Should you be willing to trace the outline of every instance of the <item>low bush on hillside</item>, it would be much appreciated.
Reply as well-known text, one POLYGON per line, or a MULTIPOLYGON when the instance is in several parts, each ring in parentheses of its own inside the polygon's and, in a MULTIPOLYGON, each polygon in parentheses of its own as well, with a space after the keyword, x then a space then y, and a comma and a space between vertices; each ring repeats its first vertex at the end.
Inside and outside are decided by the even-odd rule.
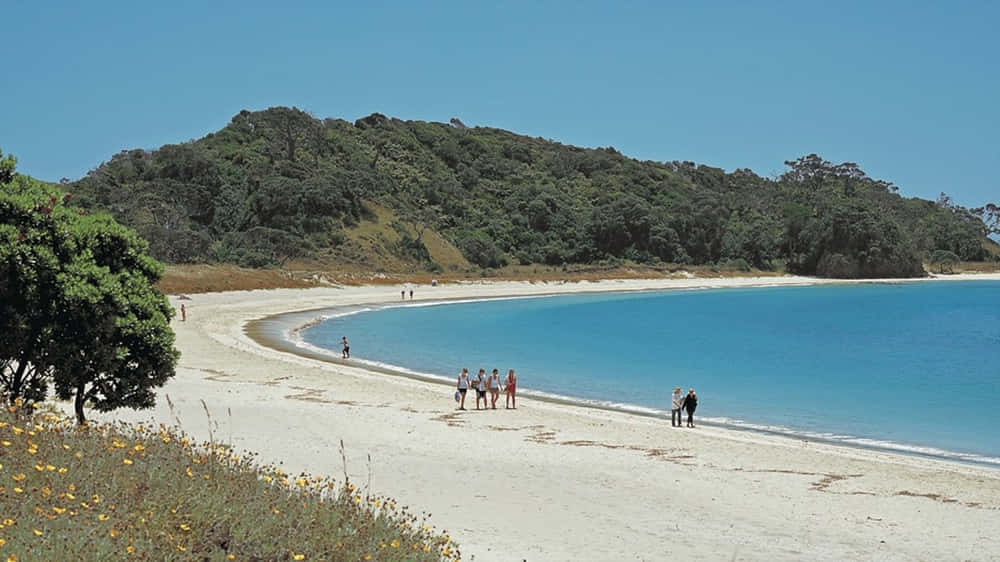
POLYGON ((367 494, 349 482, 304 474, 291 475, 274 466, 259 464, 255 453, 237 453, 228 446, 213 442, 196 443, 175 428, 120 424, 76 426, 71 419, 49 413, 28 414, 14 407, 0 410, 0 560, 204 560, 208 561, 241 560, 459 560, 457 545, 389 498, 367 494))

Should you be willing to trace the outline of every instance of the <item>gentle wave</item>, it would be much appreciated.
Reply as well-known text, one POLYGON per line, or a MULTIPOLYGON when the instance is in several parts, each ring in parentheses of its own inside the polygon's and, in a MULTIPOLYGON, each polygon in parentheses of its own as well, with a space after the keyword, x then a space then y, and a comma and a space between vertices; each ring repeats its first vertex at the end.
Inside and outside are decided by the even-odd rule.
MULTIPOLYGON (((896 452, 907 454, 1000 467, 1000 458, 969 453, 956 452, 937 448, 848 435, 795 429, 778 425, 757 424, 727 417, 699 417, 699 423, 725 428, 751 431, 863 448, 896 452)), ((626 413, 666 419, 670 417, 670 412, 666 410, 620 402, 587 399, 526 388, 517 391, 522 396, 586 407, 593 407, 626 413)), ((389 363, 352 357, 352 362, 444 384, 454 383, 454 377, 419 371, 389 363)), ((302 327, 288 332, 288 338, 295 346, 323 356, 338 358, 340 353, 305 342, 301 336, 302 327)), ((347 316, 361 312, 377 310, 401 305, 388 305, 384 307, 367 308, 324 315, 323 319, 347 316)), ((441 301, 434 304, 452 303, 458 301, 441 301)), ((401 306, 430 306, 430 304, 414 305, 401 306)))

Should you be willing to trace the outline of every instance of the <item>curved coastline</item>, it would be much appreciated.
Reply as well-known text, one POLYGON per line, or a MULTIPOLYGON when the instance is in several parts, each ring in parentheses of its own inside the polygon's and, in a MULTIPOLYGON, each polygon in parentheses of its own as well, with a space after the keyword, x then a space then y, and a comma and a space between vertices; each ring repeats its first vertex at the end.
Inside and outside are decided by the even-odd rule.
MULTIPOLYGON (((452 386, 452 377, 420 372, 401 366, 363 359, 342 360, 335 351, 316 347, 301 340, 301 332, 330 318, 402 307, 424 307, 495 300, 549 298, 585 293, 665 292, 699 290, 719 290, 733 288, 769 288, 789 285, 767 282, 753 285, 729 286, 694 286, 671 288, 616 289, 603 288, 590 291, 559 292, 528 295, 500 295, 477 297, 457 297, 415 302, 397 303, 376 302, 318 308, 273 314, 246 321, 242 327, 244 334, 258 345, 275 350, 337 365, 358 367, 375 373, 444 386, 452 386)), ((701 417, 701 424, 728 430, 760 434, 789 439, 948 462, 1000 470, 1000 458, 924 446, 849 435, 840 435, 713 417, 701 417)), ((519 389, 519 395, 532 400, 660 420, 669 418, 668 411, 637 405, 578 398, 529 389, 519 389)), ((978 280, 982 279, 926 278, 910 280, 816 280, 801 285, 914 282, 938 280, 978 280)))

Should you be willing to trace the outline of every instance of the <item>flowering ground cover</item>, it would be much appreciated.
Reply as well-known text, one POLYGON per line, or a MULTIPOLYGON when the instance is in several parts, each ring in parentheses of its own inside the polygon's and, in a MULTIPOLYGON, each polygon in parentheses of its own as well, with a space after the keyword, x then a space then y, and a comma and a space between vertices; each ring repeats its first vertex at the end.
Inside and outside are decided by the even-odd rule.
POLYGON ((261 464, 254 453, 241 453, 214 441, 197 443, 175 428, 120 424, 93 424, 79 428, 74 421, 54 413, 28 412, 13 407, 0 409, 0 561, 133 559, 138 560, 460 560, 458 546, 447 536, 389 498, 368 494, 349 482, 305 474, 291 475, 274 466, 261 464))

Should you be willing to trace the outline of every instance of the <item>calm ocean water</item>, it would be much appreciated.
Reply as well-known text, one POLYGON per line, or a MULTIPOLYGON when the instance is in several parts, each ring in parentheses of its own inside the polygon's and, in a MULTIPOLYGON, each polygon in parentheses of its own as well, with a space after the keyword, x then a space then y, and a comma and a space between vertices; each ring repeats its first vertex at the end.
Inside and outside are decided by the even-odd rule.
MULTIPOLYGON (((306 344, 339 351, 339 337, 347 335, 355 357, 452 379, 462 368, 517 369, 521 388, 588 401, 642 409, 669 410, 669 395, 674 386, 697 388, 700 417, 747 427, 1000 464, 1000 282, 973 281, 656 292, 495 300, 433 306, 394 306, 331 318, 303 332, 306 344)), ((450 400, 450 392, 442 391, 442 400, 450 400)))

